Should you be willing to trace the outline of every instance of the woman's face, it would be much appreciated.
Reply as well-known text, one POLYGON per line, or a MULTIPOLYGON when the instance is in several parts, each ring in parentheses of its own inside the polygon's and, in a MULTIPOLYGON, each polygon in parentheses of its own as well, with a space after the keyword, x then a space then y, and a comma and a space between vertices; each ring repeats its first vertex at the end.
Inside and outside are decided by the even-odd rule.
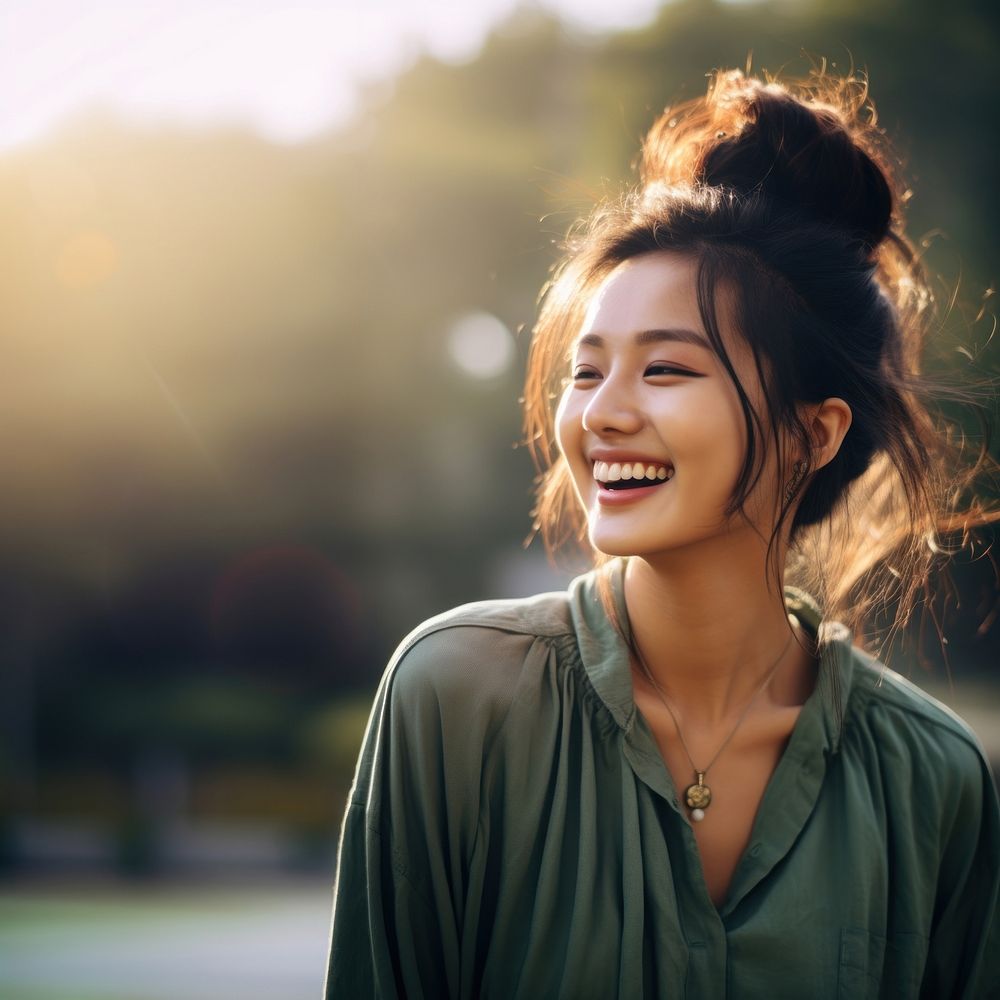
MULTIPOLYGON (((711 346, 701 321, 696 298, 696 260, 671 252, 656 252, 633 258, 616 267, 595 293, 572 353, 572 373, 557 412, 557 436, 587 518, 590 543, 604 554, 652 557, 753 528, 738 514, 728 519, 725 514, 741 469, 747 445, 746 428, 736 389, 711 346)), ((730 359, 754 408, 762 414, 761 391, 749 349, 731 329, 721 302, 718 309, 720 328, 730 359)), ((771 454, 745 508, 749 518, 767 538, 776 503, 775 462, 771 454)))

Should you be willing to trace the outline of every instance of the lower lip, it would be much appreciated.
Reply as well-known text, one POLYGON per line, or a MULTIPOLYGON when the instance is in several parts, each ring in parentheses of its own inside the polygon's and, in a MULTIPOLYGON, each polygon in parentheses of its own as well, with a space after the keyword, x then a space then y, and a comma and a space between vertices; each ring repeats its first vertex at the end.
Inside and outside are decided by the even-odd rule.
POLYGON ((597 499, 600 506, 611 507, 628 505, 651 495, 667 486, 672 480, 672 478, 659 483, 645 487, 640 487, 623 490, 611 490, 598 485, 597 499))

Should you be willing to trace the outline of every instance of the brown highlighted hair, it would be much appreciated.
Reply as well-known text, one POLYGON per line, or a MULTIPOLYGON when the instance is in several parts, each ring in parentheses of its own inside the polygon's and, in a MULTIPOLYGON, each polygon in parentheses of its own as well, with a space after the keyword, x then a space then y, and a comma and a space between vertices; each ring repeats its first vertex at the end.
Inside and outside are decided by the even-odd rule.
POLYGON ((798 488, 782 505, 769 545, 768 571, 775 571, 776 539, 789 520, 792 546, 787 579, 817 595, 828 616, 843 621, 860 635, 876 616, 889 616, 881 638, 891 638, 926 592, 947 545, 967 545, 973 528, 1000 519, 1000 513, 977 500, 972 489, 981 473, 997 470, 985 443, 972 459, 942 415, 952 402, 984 411, 993 388, 987 383, 961 385, 921 373, 924 342, 936 314, 928 276, 905 231, 897 164, 876 122, 865 79, 817 74, 791 84, 728 71, 715 74, 705 96, 666 110, 650 129, 642 149, 641 183, 616 201, 602 204, 570 233, 564 258, 546 287, 529 357, 525 394, 525 433, 541 472, 535 518, 551 550, 572 538, 585 541, 585 522, 554 437, 554 404, 568 376, 568 355, 593 291, 619 263, 642 254, 671 250, 697 260, 697 301, 705 331, 738 392, 749 443, 727 513, 739 514, 763 470, 766 451, 775 449, 782 484, 793 476, 779 445, 785 432, 809 455, 809 436, 796 407, 837 395, 851 406, 853 421, 837 456, 821 469, 809 469, 798 488), (718 291, 729 291, 735 326, 752 351, 768 408, 758 413, 738 379, 719 332, 718 291))

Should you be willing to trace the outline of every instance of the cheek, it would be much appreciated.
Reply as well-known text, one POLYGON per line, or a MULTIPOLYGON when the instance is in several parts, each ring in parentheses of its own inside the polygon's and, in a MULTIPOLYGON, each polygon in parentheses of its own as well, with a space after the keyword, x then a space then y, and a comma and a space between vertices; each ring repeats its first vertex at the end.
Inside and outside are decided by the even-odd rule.
POLYGON ((671 425, 671 444, 678 463, 694 474, 687 477, 689 483, 714 495, 720 491, 730 494, 735 485, 744 459, 746 434, 742 411, 735 393, 717 391, 704 393, 686 400, 683 411, 671 425))
POLYGON ((561 453, 566 460, 571 461, 573 456, 578 455, 580 438, 582 431, 582 423, 579 414, 574 411, 578 408, 574 405, 574 393, 571 386, 564 390, 556 411, 555 420, 556 439, 561 453))
POLYGON ((555 417, 556 438, 560 453, 565 464, 564 468, 578 501, 586 508, 588 483, 592 485, 591 468, 582 455, 583 439, 583 407, 580 395, 569 385, 562 395, 555 417))

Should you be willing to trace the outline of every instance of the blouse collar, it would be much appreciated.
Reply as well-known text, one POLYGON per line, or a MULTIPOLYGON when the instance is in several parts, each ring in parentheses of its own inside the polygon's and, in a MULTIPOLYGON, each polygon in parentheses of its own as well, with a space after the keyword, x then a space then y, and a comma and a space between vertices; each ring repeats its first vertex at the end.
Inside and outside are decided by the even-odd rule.
MULTIPOLYGON (((570 605, 582 663, 593 688, 619 727, 627 733, 634 729, 637 714, 630 671, 629 622, 624 596, 624 571, 626 560, 619 558, 578 578, 570 586, 570 605), (602 599, 601 584, 603 575, 622 633, 610 619, 602 599)), ((803 707, 796 730, 806 730, 794 743, 801 743, 807 736, 814 747, 818 743, 831 752, 838 750, 844 709, 850 692, 854 661, 851 633, 842 623, 824 620, 817 602, 807 592, 791 586, 785 586, 785 606, 816 641, 819 660, 819 674, 815 688, 803 707)))

